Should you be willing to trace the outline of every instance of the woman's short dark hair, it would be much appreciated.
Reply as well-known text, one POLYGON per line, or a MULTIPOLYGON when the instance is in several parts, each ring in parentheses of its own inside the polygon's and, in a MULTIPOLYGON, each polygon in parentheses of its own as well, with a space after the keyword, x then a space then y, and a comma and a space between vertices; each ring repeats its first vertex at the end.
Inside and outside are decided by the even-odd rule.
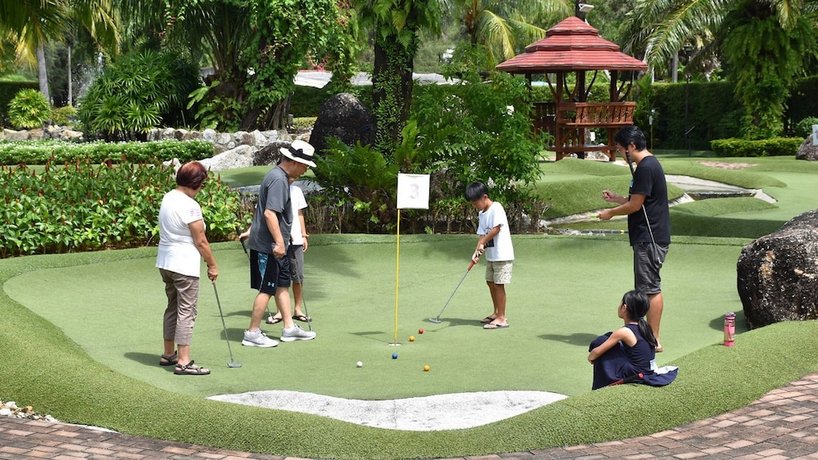
POLYGON ((202 164, 197 161, 192 161, 182 165, 176 173, 176 181, 177 185, 194 189, 200 188, 208 175, 207 170, 202 164))
POLYGON ((626 147, 632 143, 637 151, 645 150, 647 145, 644 133, 635 125, 631 125, 622 128, 617 132, 614 139, 616 143, 623 147, 626 147))
POLYGON ((466 200, 470 201, 474 201, 479 199, 488 194, 488 187, 484 183, 480 182, 473 182, 467 186, 465 192, 465 196, 466 200))

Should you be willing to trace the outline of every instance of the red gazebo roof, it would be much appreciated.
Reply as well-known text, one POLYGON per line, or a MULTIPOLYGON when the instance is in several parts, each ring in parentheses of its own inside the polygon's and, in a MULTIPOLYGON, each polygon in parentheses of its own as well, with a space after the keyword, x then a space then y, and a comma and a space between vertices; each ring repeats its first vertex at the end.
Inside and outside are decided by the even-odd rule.
POLYGON ((559 71, 592 70, 645 71, 648 65, 621 52, 618 45, 599 36, 599 31, 574 15, 562 21, 547 31, 545 38, 526 47, 524 52, 500 64, 495 68, 510 73, 542 73, 559 71))

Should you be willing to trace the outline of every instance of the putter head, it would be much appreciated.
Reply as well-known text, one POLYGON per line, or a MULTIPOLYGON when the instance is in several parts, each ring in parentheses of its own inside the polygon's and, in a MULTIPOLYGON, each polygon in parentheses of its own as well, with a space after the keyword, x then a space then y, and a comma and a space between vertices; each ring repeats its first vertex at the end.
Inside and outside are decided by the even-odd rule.
POLYGON ((439 318, 435 317, 431 317, 433 318, 428 318, 428 321, 435 324, 439 324, 442 322, 439 318))
POLYGON ((228 367, 231 368, 241 368, 242 366, 242 364, 234 361, 229 361, 228 363, 228 367))

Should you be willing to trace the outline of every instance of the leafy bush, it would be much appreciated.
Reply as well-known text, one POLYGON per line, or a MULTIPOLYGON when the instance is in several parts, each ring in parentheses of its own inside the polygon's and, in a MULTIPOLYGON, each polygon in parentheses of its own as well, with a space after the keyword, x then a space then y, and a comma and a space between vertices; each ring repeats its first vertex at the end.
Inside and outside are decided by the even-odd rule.
POLYGON ((96 163, 106 161, 118 162, 123 161, 146 163, 169 160, 176 158, 183 162, 211 157, 214 151, 212 144, 204 141, 187 141, 183 142, 172 140, 155 142, 105 143, 99 142, 82 144, 60 141, 0 141, 0 164, 5 165, 30 164, 44 164, 49 160, 59 163, 72 162, 78 159, 88 160, 96 163))
POLYGON ((794 129, 794 135, 804 137, 810 136, 812 133, 812 126, 818 123, 818 117, 808 117, 803 119, 797 123, 794 129))
POLYGON ((8 115, 12 125, 16 128, 30 129, 42 127, 44 123, 50 119, 51 113, 51 109, 49 104, 45 97, 40 91, 32 89, 25 89, 18 92, 8 105, 8 115))
POLYGON ((446 197, 460 196, 466 184, 475 180, 492 182, 493 198, 512 202, 516 190, 520 184, 531 184, 541 173, 536 158, 546 144, 545 137, 532 134, 530 95, 523 81, 506 74, 497 73, 491 76, 491 81, 484 83, 474 79, 455 85, 456 90, 440 86, 429 87, 416 99, 412 120, 417 126, 417 159, 413 162, 426 171, 448 170, 451 178, 443 191, 446 197))
POLYGON ((787 106, 786 114, 791 125, 807 117, 818 117, 818 106, 814 103, 818 98, 818 75, 804 78, 798 80, 791 91, 791 94, 787 106))
POLYGON ((0 125, 1 125, 7 122, 7 112, 9 103, 17 93, 24 89, 38 89, 40 85, 35 81, 0 81, 0 125))
POLYGON ((163 124, 174 125, 185 119, 193 119, 185 111, 187 97, 198 85, 198 68, 173 54, 146 51, 140 53, 127 55, 109 66, 90 88, 80 107, 79 115, 87 134, 100 134, 107 138, 124 139, 136 139, 149 129, 163 124))
MULTIPOLYGON (((49 165, 40 173, 25 167, 0 168, 0 204, 0 234, 5 235, 0 242, 0 257, 4 257, 40 253, 54 253, 158 244, 158 228, 157 217, 163 194, 175 187, 171 168, 153 165, 122 164, 118 166, 95 165, 87 161, 78 162, 60 167, 49 165)), ((238 194, 211 176, 196 198, 201 205, 207 226, 207 236, 212 241, 225 240, 235 232, 239 200, 238 194)))
POLYGON ((803 141, 803 138, 788 138, 779 137, 775 138, 758 140, 750 140, 733 138, 729 139, 720 139, 711 141, 711 149, 718 155, 724 157, 752 157, 775 156, 794 156, 797 152, 800 145, 803 141))
POLYGON ((432 174, 429 211, 407 210, 401 214, 409 225, 408 232, 464 230, 463 224, 470 225, 475 213, 462 198, 465 185, 475 179, 490 182, 492 198, 500 200, 509 211, 509 222, 518 229, 537 221, 545 206, 527 187, 539 177, 540 170, 537 159, 546 139, 533 135, 530 120, 530 95, 523 82, 508 75, 496 74, 486 83, 473 79, 451 86, 420 86, 424 89, 417 93, 412 115, 402 133, 402 141, 393 155, 386 156, 369 146, 346 146, 339 142, 331 142, 328 154, 319 160, 316 176, 325 190, 320 200, 326 209, 314 209, 316 219, 329 231, 392 231, 396 216, 394 193, 397 171, 432 174))
POLYGON ((315 124, 317 117, 298 117, 294 119, 292 128, 297 131, 304 131, 312 129, 315 124))
POLYGON ((77 115, 77 109, 72 106, 63 106, 65 107, 53 108, 51 112, 51 120, 56 124, 60 126, 69 126, 73 124, 76 119, 77 115))

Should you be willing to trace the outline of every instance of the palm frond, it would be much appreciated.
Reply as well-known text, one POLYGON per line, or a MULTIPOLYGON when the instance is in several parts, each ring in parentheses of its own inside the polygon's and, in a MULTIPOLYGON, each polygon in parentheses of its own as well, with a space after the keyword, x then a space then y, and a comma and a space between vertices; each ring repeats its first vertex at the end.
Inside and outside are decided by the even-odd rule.
POLYGON ((490 50, 495 61, 499 57, 503 59, 508 59, 514 56, 514 33, 508 21, 491 11, 484 9, 480 14, 477 24, 477 30, 478 40, 485 44, 490 50), (494 52, 499 51, 499 56, 494 52))

